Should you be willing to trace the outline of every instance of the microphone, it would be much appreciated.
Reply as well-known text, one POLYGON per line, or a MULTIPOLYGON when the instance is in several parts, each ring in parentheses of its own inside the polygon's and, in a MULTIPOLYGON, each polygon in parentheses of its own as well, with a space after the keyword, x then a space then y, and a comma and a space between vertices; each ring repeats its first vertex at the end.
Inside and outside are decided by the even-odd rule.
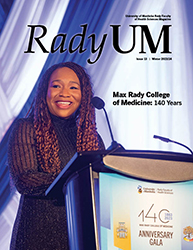
POLYGON ((97 110, 103 109, 105 114, 106 119, 110 133, 112 141, 111 146, 107 149, 113 149, 117 147, 121 147, 124 150, 123 146, 117 143, 114 139, 112 131, 108 117, 107 113, 104 107, 105 106, 105 102, 100 98, 96 96, 94 96, 91 100, 91 102, 95 108, 99 109, 97 110))
POLYGON ((154 135, 153 138, 158 139, 167 143, 169 142, 177 144, 184 147, 190 151, 191 153, 192 155, 193 153, 193 152, 190 148, 183 144, 172 140, 168 138, 163 137, 156 135, 154 135))

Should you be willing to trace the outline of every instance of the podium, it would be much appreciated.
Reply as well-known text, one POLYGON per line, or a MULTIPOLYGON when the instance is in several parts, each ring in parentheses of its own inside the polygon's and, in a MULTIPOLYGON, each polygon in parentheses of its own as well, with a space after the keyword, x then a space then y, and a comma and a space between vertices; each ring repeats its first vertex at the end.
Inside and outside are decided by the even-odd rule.
POLYGON ((132 150, 118 151, 93 151, 76 153, 46 191, 46 195, 54 195, 60 193, 64 195, 66 203, 68 229, 70 250, 96 250, 129 249, 133 250, 140 249, 154 249, 153 247, 162 246, 162 249, 192 249, 193 245, 193 194, 193 156, 188 154, 176 153, 161 151, 136 151, 132 150), (182 212, 192 216, 188 218, 188 222, 181 223, 182 212), (184 212, 183 202, 185 206, 189 205, 184 212), (188 196, 189 202, 187 200, 184 196, 188 196))

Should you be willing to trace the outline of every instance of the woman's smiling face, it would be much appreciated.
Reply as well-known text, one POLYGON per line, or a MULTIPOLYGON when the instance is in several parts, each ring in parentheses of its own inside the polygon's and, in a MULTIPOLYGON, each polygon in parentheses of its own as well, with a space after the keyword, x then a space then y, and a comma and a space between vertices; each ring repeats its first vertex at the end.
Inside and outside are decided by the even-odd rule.
POLYGON ((81 103, 81 88, 79 79, 74 71, 69 68, 65 67, 61 68, 59 68, 54 71, 51 76, 49 80, 46 100, 50 113, 51 113, 56 116, 67 119, 73 115, 79 107, 81 103))

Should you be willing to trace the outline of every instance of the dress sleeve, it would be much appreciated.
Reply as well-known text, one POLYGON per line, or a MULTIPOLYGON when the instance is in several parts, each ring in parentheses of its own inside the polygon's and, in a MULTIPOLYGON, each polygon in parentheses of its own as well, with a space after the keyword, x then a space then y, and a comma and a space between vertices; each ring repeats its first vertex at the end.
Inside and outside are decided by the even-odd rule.
POLYGON ((32 123, 27 119, 20 119, 16 121, 16 122, 12 131, 9 142, 8 155, 8 163, 10 171, 11 176, 16 187, 19 193, 28 195, 43 196, 46 190, 56 177, 56 175, 52 173, 46 173, 41 171, 37 161, 36 152, 36 146, 34 133, 34 129, 32 123))

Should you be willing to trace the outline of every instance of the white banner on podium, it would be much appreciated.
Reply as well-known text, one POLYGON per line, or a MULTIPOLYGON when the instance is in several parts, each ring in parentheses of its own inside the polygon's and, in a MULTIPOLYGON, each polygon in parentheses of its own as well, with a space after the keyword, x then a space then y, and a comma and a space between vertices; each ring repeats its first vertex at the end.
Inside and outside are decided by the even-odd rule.
POLYGON ((102 250, 112 250, 116 249, 127 250, 136 250, 140 249, 147 250, 157 249, 168 250, 189 250, 193 249, 193 181, 177 183, 159 183, 147 182, 130 178, 123 177, 115 174, 100 173, 100 213, 101 233, 100 238, 102 250))

